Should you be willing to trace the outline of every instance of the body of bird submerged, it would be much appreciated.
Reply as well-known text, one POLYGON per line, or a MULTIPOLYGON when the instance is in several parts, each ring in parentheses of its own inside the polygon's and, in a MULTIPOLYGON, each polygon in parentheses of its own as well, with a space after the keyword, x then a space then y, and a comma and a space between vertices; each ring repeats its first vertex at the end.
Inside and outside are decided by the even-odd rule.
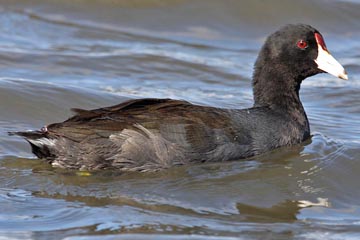
POLYGON ((305 78, 327 70, 340 78, 347 78, 345 71, 328 52, 320 34, 313 28, 307 25, 289 25, 270 35, 260 52, 254 71, 253 83, 255 104, 253 108, 245 109, 225 109, 195 105, 185 101, 166 99, 142 99, 132 100, 110 107, 88 110, 74 109, 76 115, 61 123, 52 124, 39 131, 13 133, 23 137, 29 142, 35 155, 46 160, 54 166, 65 168, 85 170, 106 169, 117 169, 125 171, 154 171, 168 168, 172 166, 193 163, 237 160, 260 154, 279 147, 298 144, 310 137, 309 123, 299 97, 300 84, 305 78))

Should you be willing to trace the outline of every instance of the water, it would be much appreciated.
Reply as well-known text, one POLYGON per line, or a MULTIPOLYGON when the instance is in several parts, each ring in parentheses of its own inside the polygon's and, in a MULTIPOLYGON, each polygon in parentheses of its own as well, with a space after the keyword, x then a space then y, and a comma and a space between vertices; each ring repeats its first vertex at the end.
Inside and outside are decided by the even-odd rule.
POLYGON ((360 167, 360 1, 276 1, 156 0, 50 1, 0 0, 0 184, 0 239, 200 239, 360 239, 359 173, 360 167), (146 174, 134 173, 98 172, 89 176, 80 172, 55 169, 33 157, 27 143, 20 138, 7 136, 7 132, 28 129, 37 129, 48 123, 61 121, 72 115, 68 109, 75 107, 88 109, 115 104, 133 97, 169 97, 211 106, 244 108, 252 105, 251 79, 253 64, 263 40, 271 32, 285 23, 303 22, 313 25, 323 33, 329 49, 348 71, 350 78, 347 82, 324 74, 307 79, 302 86, 301 96, 311 124, 312 138, 299 146, 277 150, 245 161, 180 167, 157 173, 146 174))

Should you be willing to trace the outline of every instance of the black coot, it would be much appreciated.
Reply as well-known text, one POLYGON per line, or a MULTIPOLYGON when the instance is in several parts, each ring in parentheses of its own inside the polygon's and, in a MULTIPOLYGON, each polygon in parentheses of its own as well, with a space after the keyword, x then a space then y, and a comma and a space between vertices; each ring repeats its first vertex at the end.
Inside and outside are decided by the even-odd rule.
POLYGON ((38 131, 14 133, 25 138, 30 144, 35 155, 46 160, 54 166, 64 168, 85 170, 104 169, 117 169, 127 171, 152 171, 168 168, 172 166, 192 163, 236 160, 260 154, 279 147, 298 144, 310 137, 310 130, 307 117, 299 97, 300 84, 306 78, 324 71, 343 79, 347 79, 347 75, 343 67, 329 54, 321 34, 309 25, 298 24, 285 26, 268 37, 260 52, 254 68, 253 80, 254 106, 248 109, 225 109, 195 105, 185 101, 166 99, 143 99, 131 100, 114 106, 90 110, 73 109, 76 115, 61 123, 54 123, 38 131))

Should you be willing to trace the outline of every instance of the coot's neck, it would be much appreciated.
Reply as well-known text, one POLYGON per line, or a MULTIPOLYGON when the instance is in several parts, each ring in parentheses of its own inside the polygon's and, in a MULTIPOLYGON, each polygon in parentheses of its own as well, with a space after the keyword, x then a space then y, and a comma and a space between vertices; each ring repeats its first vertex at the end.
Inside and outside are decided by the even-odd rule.
POLYGON ((265 106, 269 107, 274 110, 290 112, 301 112, 305 114, 302 104, 300 100, 299 95, 300 85, 303 79, 303 78, 296 76, 289 71, 286 66, 275 64, 268 64, 266 63, 255 67, 253 78, 254 106, 257 107, 265 106))
POLYGON ((255 68, 253 79, 254 103, 254 107, 266 107, 271 109, 274 113, 282 115, 282 119, 289 122, 284 128, 290 130, 286 134, 286 144, 291 143, 291 144, 300 142, 309 137, 310 133, 310 129, 308 119, 299 97, 300 84, 304 78, 298 77, 302 74, 289 73, 292 71, 287 71, 286 66, 266 64, 260 65, 257 64, 255 68))

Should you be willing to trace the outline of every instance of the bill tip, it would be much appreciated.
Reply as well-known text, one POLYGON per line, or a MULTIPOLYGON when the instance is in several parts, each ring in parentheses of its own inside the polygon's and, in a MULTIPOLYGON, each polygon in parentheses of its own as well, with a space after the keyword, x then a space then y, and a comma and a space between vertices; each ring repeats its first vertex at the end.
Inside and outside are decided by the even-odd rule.
POLYGON ((338 76, 340 78, 344 80, 348 80, 348 75, 346 71, 344 69, 343 73, 338 76))

